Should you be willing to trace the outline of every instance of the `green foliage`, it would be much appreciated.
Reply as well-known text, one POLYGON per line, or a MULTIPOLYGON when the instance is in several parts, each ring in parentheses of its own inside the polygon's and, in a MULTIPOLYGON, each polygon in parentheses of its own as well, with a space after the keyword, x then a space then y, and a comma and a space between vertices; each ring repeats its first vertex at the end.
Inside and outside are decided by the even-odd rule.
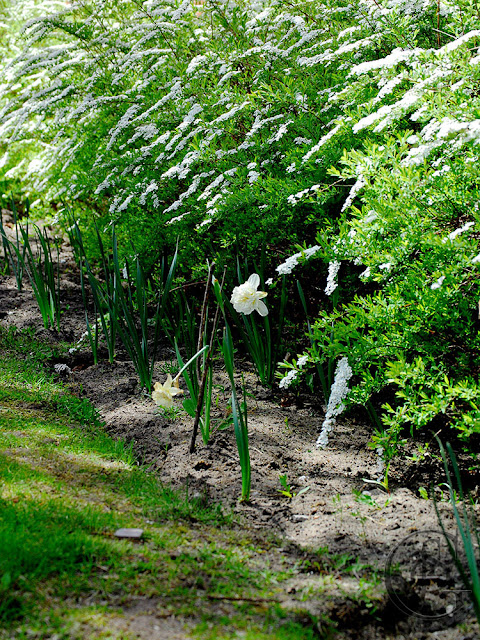
MULTIPOLYGON (((7 235, 2 217, 0 215, 0 233, 2 240, 4 267, 5 272, 9 274, 13 273, 18 290, 21 291, 23 287, 23 279, 25 271, 26 261, 26 257, 28 242, 21 242, 22 236, 14 202, 12 199, 12 210, 15 228, 15 240, 10 239, 7 235)), ((25 230, 28 237, 28 219, 25 230)))
MULTIPOLYGON (((310 203, 292 209, 286 197, 325 179, 327 166, 338 157, 339 151, 332 148, 321 165, 301 160, 313 142, 319 140, 340 109, 326 103, 331 88, 346 77, 349 65, 311 65, 306 56, 329 49, 332 37, 342 46, 351 39, 345 28, 355 24, 355 11, 330 0, 325 7, 303 7, 297 16, 286 3, 270 7, 262 14, 247 2, 237 7, 215 2, 200 10, 194 3, 130 2, 121 4, 80 2, 59 14, 39 18, 26 29, 27 49, 11 63, 0 122, 8 145, 7 175, 20 177, 45 199, 67 197, 93 205, 102 227, 115 221, 121 243, 130 237, 145 262, 151 257, 152 246, 161 249, 182 237, 181 267, 188 271, 209 258, 223 266, 233 249, 246 258, 266 243, 269 269, 291 243, 305 239, 304 222, 314 223, 319 217, 310 203), (35 160, 21 163, 16 151, 27 139, 32 142, 32 131, 20 121, 26 108, 29 122, 42 118, 44 126, 34 129, 35 160), (45 71, 33 93, 29 87, 38 68, 45 71)), ((92 213, 80 206, 75 208, 85 227, 90 226, 92 213)))
MULTIPOLYGON (((28 234, 28 230, 20 226, 23 244, 26 249, 26 259, 24 263, 23 270, 27 272, 30 282, 41 313, 45 328, 54 328, 59 330, 61 313, 60 304, 60 292, 59 245, 57 240, 55 248, 56 258, 54 258, 49 238, 45 230, 41 230, 33 224, 37 246, 37 256, 33 253, 31 241, 28 234)), ((17 252, 17 261, 21 263, 23 250, 17 252)))
POLYGON ((0 328, 0 400, 4 401, 12 398, 22 402, 33 402, 88 425, 99 426, 103 423, 98 412, 92 404, 85 398, 80 398, 65 392, 63 385, 52 380, 46 373, 44 367, 48 364, 48 360, 55 355, 51 348, 39 342, 34 337, 32 330, 17 330, 14 326, 7 329, 0 328), (18 353, 23 354, 23 361, 20 365, 17 357, 13 357, 18 353), (25 392, 24 387, 30 389, 25 392))
POLYGON ((217 305, 213 305, 215 311, 210 327, 209 318, 209 301, 212 288, 214 266, 209 264, 200 314, 200 321, 198 326, 194 303, 190 306, 189 297, 181 285, 179 295, 171 302, 170 309, 174 310, 173 319, 169 318, 167 313, 163 324, 170 339, 175 335, 174 344, 178 361, 181 366, 190 396, 183 401, 183 408, 194 419, 190 450, 193 454, 199 427, 205 446, 209 442, 211 434, 215 428, 222 428, 222 421, 211 424, 211 413, 213 393, 213 363, 217 337, 217 327, 220 311, 217 305), (183 345, 190 359, 188 365, 183 365, 177 342, 178 337, 183 338, 183 345), (197 360, 197 355, 203 351, 203 358, 197 360))
POLYGON ((60 272, 59 265, 60 261, 59 240, 55 238, 55 250, 52 251, 51 241, 45 229, 41 229, 33 223, 34 237, 29 232, 29 222, 28 218, 30 206, 27 198, 24 214, 27 219, 25 226, 19 223, 14 199, 11 197, 11 206, 15 227, 15 240, 9 239, 2 221, 0 219, 0 231, 7 271, 13 271, 18 289, 22 290, 24 273, 27 274, 44 323, 45 328, 54 328, 59 330, 61 313, 60 304, 60 272))
MULTIPOLYGON (((276 367, 278 362, 285 320, 285 312, 288 300, 288 295, 285 276, 283 277, 280 286, 280 297, 278 308, 270 305, 268 314, 260 319, 259 315, 255 312, 248 315, 236 312, 228 297, 225 296, 224 304, 234 322, 234 326, 239 332, 242 340, 243 346, 250 356, 256 372, 261 383, 267 386, 272 386, 276 367)), ((246 272, 242 271, 239 260, 237 260, 237 273, 240 284, 248 279, 248 262, 246 266, 246 272)), ((258 271, 261 283, 260 290, 266 289, 264 274, 264 263, 258 271)), ((264 250, 261 255, 264 257, 264 250)))
POLYGON ((279 481, 282 487, 283 488, 278 490, 281 494, 290 499, 294 498, 295 496, 299 496, 306 492, 310 490, 310 487, 304 487, 297 492, 294 491, 292 485, 288 481, 287 474, 279 475, 279 481))

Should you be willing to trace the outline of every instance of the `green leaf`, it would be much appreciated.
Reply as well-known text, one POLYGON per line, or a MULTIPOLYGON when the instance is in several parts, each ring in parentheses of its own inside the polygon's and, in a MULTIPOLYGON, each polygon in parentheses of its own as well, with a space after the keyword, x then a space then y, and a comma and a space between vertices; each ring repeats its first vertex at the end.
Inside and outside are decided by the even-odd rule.
POLYGON ((186 412, 193 418, 195 418, 196 412, 196 404, 192 398, 185 398, 183 402, 183 407, 186 412))

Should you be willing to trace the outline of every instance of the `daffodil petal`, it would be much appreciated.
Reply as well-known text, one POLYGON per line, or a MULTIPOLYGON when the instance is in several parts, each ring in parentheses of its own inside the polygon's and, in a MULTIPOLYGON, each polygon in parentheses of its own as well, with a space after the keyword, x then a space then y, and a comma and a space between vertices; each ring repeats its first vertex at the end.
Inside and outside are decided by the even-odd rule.
POLYGON ((183 394, 184 392, 183 390, 175 387, 173 387, 170 391, 171 395, 174 396, 183 394))
POLYGON ((255 307, 257 312, 262 316, 266 316, 268 313, 268 309, 264 303, 260 300, 258 300, 255 307))
POLYGON ((260 284, 260 278, 258 274, 254 273, 249 277, 247 282, 253 287, 256 289, 257 289, 260 284))

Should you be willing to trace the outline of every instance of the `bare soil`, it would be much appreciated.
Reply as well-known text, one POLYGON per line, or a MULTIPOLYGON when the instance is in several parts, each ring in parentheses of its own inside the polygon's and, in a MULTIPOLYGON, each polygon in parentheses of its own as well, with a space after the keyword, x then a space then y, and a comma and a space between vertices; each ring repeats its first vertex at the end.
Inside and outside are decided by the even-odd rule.
MULTIPOLYGON (((262 535, 274 535, 283 540, 283 546, 303 558, 326 546, 329 554, 357 555, 361 562, 376 567, 381 577, 390 557, 404 570, 405 589, 411 591, 410 611, 402 612, 384 595, 375 617, 368 614, 368 604, 348 597, 348 583, 337 584, 338 598, 330 598, 327 610, 322 611, 338 622, 338 638, 433 640, 465 640, 479 637, 468 599, 459 592, 451 560, 446 550, 434 551, 438 534, 427 532, 440 529, 433 504, 419 495, 419 487, 428 487, 431 476, 438 483, 439 465, 398 458, 390 469, 390 494, 365 481, 376 478, 377 455, 368 447, 373 429, 359 413, 340 418, 325 451, 314 448, 325 415, 319 397, 284 396, 259 385, 252 371, 244 370, 248 393, 248 418, 252 472, 252 492, 249 504, 239 502, 241 476, 233 429, 215 432, 206 447, 199 436, 195 454, 188 453, 193 421, 183 411, 174 419, 168 419, 140 389, 132 363, 121 353, 113 365, 104 360, 95 366, 85 347, 45 364, 53 370, 54 364, 65 363, 72 370, 64 378, 72 390, 89 398, 100 412, 108 434, 132 443, 140 461, 158 472, 162 481, 222 504, 225 512, 233 512, 241 525, 262 535), (308 490, 291 499, 281 494, 280 475, 286 475, 293 494, 308 486, 308 490), (417 573, 430 564, 433 570, 419 588, 417 573)), ((25 290, 18 292, 13 276, 0 276, 0 325, 32 328, 39 339, 55 344, 78 341, 85 330, 85 319, 78 277, 69 245, 62 243, 62 328, 59 333, 44 329, 32 291, 25 280, 25 290)), ((169 364, 175 360, 173 351, 166 342, 162 345, 155 379, 164 382, 169 364)), ((314 589, 321 578, 313 571, 304 571, 300 578, 291 580, 290 593, 294 594, 310 583, 314 589)), ((438 507, 447 528, 454 534, 453 519, 449 503, 443 502, 438 507)), ((223 417, 226 408, 226 393, 219 391, 215 419, 223 417)), ((214 382, 228 390, 225 373, 218 367, 214 382)), ((3 211, 4 224, 13 231, 11 217, 3 211)), ((134 626, 144 624, 138 615, 134 626)), ((178 637, 172 628, 168 637, 178 637)))

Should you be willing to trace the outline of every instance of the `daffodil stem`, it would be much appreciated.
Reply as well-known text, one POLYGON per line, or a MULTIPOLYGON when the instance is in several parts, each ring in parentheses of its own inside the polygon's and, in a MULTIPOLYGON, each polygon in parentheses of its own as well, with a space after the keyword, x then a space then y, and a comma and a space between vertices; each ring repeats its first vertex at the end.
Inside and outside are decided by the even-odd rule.
POLYGON ((180 370, 177 375, 176 374, 175 380, 179 378, 179 377, 191 363, 210 347, 208 346, 210 345, 206 345, 201 349, 185 364, 184 365, 180 370))

